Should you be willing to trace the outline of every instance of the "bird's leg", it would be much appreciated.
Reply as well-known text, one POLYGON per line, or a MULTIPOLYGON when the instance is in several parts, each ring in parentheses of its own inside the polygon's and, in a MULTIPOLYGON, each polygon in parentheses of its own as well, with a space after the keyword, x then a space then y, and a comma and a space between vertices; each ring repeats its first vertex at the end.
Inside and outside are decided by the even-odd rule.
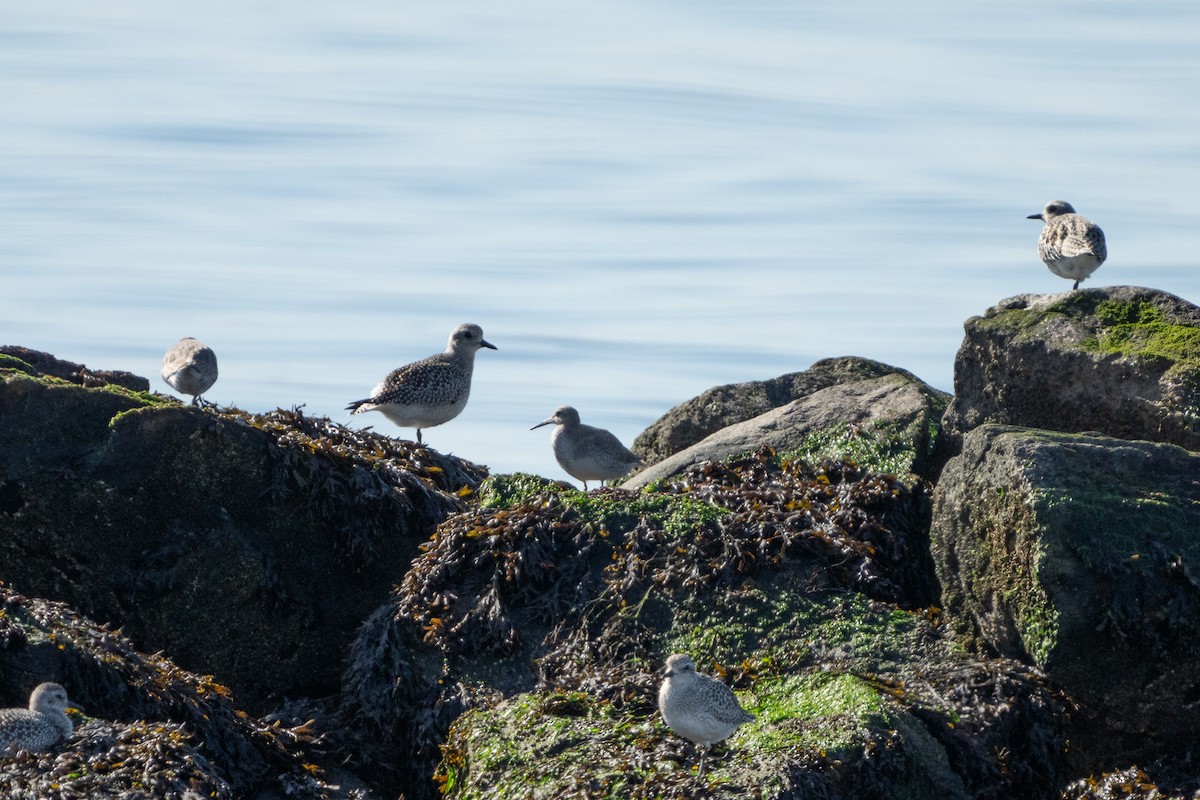
POLYGON ((703 777, 705 768, 706 759, 708 752, 708 746, 702 746, 698 773, 698 777, 703 777))
POLYGON ((416 436, 418 445, 419 444, 423 444, 422 440, 421 429, 417 427, 416 432, 416 436))

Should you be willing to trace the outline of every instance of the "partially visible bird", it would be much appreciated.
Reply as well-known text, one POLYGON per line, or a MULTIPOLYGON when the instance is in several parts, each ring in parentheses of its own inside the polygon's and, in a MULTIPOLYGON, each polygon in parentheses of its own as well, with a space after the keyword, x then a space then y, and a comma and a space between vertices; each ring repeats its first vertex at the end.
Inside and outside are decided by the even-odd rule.
POLYGON ((461 324, 451 334, 445 351, 393 370, 373 390, 370 397, 350 403, 346 408, 354 415, 377 409, 397 426, 416 428, 417 443, 422 443, 421 430, 447 422, 460 414, 465 407, 470 393, 475 355, 480 348, 498 349, 484 339, 482 329, 476 324, 461 324))
POLYGON ((193 396, 192 405, 199 405, 200 396, 214 384, 218 376, 217 359, 212 349, 192 337, 184 337, 165 353, 161 373, 163 380, 174 389, 182 394, 193 396))
POLYGON ((70 705, 66 691, 60 684, 47 682, 37 686, 31 694, 28 708, 16 708, 0 709, 0 754, 10 747, 36 752, 46 750, 71 734, 73 730, 73 723, 65 712, 70 705))
POLYGON ((698 673, 692 658, 685 654, 673 654, 668 659, 658 697, 658 706, 664 722, 677 734, 703 747, 698 774, 703 775, 706 756, 711 745, 730 737, 742 724, 753 721, 755 717, 742 708, 730 688, 717 679, 698 673))
POLYGON ((1061 277, 1074 280, 1073 290, 1077 290, 1080 282, 1088 277, 1105 261, 1107 254, 1105 237, 1102 230, 1093 222, 1077 213, 1071 204, 1060 200, 1054 200, 1047 204, 1041 214, 1028 215, 1027 219, 1037 219, 1045 221, 1037 244, 1039 257, 1053 273, 1061 277))
POLYGON ((587 480, 612 480, 621 477, 643 462, 641 458, 629 450, 610 432, 604 429, 582 424, 577 410, 570 406, 561 406, 546 420, 534 426, 530 430, 552 424, 557 426, 552 435, 552 447, 557 463, 571 476, 582 481, 587 492, 587 480))

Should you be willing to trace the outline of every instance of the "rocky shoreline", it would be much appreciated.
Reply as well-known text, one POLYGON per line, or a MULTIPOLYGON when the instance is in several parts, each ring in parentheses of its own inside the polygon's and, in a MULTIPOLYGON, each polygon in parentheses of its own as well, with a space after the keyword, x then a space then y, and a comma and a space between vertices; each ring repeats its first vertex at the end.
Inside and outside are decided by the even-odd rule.
POLYGON ((0 705, 21 705, 34 684, 56 679, 80 706, 75 733, 51 752, 0 757, 0 795, 15 798, 510 798, 1005 798, 1200 797, 1200 575, 1200 309, 1162 291, 1119 287, 1010 298, 966 322, 951 398, 903 370, 860 358, 832 358, 772 380, 716 388, 667 412, 633 446, 649 465, 623 486, 588 493, 534 475, 502 475, 418 445, 282 409, 268 414, 184 407, 129 373, 95 372, 25 348, 0 346, 0 705), (717 749, 700 777, 688 745, 664 727, 653 704, 664 658, 689 652, 704 671, 728 682, 757 719, 717 749))

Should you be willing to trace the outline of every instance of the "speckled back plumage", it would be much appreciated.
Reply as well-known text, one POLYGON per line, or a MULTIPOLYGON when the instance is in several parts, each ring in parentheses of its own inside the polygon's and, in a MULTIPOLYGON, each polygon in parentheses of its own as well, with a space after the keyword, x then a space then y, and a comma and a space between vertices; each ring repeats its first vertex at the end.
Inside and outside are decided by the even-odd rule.
POLYGON ((568 474, 584 482, 585 491, 587 480, 612 480, 624 476, 633 468, 642 463, 642 459, 623 445, 615 435, 604 429, 582 424, 577 410, 570 406, 560 406, 552 417, 534 426, 531 430, 549 424, 557 425, 552 437, 552 449, 557 462, 568 474))
POLYGON ((695 743, 707 747, 732 735, 740 725, 755 720, 754 716, 742 708, 730 688, 718 680, 696 672, 693 658, 684 654, 674 654, 667 659, 665 677, 660 689, 658 699, 659 709, 666 724, 677 734, 695 743))
POLYGON ((1089 276, 1107 259, 1106 241, 1102 230, 1094 223, 1076 212, 1071 204, 1059 199, 1047 204, 1041 214, 1029 215, 1029 219, 1039 219, 1044 221, 1038 244, 1038 256, 1055 275, 1075 281, 1073 289, 1077 289, 1080 282, 1089 276))
POLYGON ((11 747, 32 751, 44 751, 71 734, 74 725, 64 711, 71 705, 65 689, 57 683, 44 683, 36 687, 31 694, 28 708, 18 708, 0 709, 0 753, 11 747))
POLYGON ((194 338, 185 336, 165 353, 161 373, 163 380, 176 391, 193 397, 193 404, 197 403, 200 396, 214 384, 218 376, 217 360, 213 350, 194 338))
POLYGON ((456 417, 465 407, 470 393, 475 354, 481 348, 497 349, 484 340, 482 329, 475 324, 462 324, 452 332, 445 351, 393 370, 376 387, 369 398, 353 402, 346 407, 353 415, 377 409, 398 426, 417 428, 417 442, 421 442, 421 429, 442 424, 456 417))

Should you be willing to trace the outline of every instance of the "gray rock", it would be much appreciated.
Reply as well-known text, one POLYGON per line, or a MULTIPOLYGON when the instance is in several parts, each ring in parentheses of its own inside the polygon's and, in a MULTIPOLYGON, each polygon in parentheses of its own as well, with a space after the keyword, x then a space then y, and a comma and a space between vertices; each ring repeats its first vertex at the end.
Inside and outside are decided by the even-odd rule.
POLYGON ((826 358, 814 363, 808 370, 786 374, 770 380, 731 384, 714 388, 673 408, 651 425, 636 439, 633 450, 649 464, 662 460, 700 441, 715 432, 733 424, 747 420, 833 385, 898 373, 917 379, 909 373, 873 360, 855 357, 826 358))
POLYGON ((974 648, 1036 663, 1083 706, 1083 722, 1078 725, 1073 750, 1077 760, 1103 748, 1139 759, 1200 746, 1200 730, 1195 726, 1200 649, 1200 455, 1172 445, 1116 439, 1098 434, 1070 434, 1000 426, 983 426, 966 435, 961 455, 947 462, 935 494, 931 543, 946 613, 974 648))
POLYGON ((1071 432, 1096 431, 1120 438, 1169 442, 1200 451, 1200 308, 1165 292, 1137 287, 1114 287, 1044 295, 1022 295, 1001 301, 982 317, 973 317, 965 323, 966 336, 955 361, 955 397, 942 423, 954 451, 967 431, 989 422, 1071 432))
MULTIPOLYGON (((695 464, 753 451, 765 444, 779 452, 796 452, 804 457, 851 457, 866 463, 871 470, 901 474, 920 472, 929 464, 940 418, 949 396, 932 388, 907 372, 896 370, 880 377, 854 378, 812 391, 789 403, 723 429, 644 470, 625 483, 623 488, 638 488, 683 471, 695 464)), ((821 370, 822 380, 831 373, 821 370)))

